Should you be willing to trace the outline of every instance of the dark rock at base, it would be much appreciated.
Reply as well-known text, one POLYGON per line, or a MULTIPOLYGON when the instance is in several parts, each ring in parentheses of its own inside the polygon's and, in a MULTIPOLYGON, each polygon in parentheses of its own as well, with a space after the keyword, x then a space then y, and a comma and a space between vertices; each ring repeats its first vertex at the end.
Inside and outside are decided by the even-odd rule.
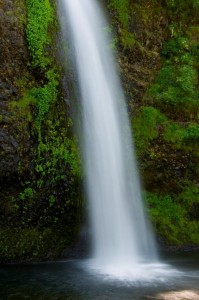
POLYGON ((90 256, 91 248, 91 235, 89 229, 85 227, 83 227, 76 242, 72 245, 66 248, 62 253, 62 258, 71 258, 76 259, 87 258, 90 256))
POLYGON ((161 252, 168 252, 172 253, 179 252, 195 252, 199 251, 199 245, 168 245, 168 244, 164 237, 158 236, 157 241, 158 250, 161 252))

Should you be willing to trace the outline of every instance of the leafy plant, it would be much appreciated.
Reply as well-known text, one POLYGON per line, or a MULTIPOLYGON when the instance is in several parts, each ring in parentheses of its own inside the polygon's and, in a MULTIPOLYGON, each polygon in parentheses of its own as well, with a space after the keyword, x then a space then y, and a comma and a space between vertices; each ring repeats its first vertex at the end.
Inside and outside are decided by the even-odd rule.
POLYGON ((130 10, 130 5, 129 0, 109 0, 109 7, 115 11, 117 16, 116 18, 119 23, 119 28, 118 32, 120 39, 121 44, 126 48, 130 48, 134 45, 135 41, 135 37, 133 33, 129 31, 130 10))
POLYGON ((69 239, 63 232, 59 232, 59 230, 55 230, 51 228, 45 228, 41 230, 37 228, 7 228, 0 228, 0 233, 1 237, 0 242, 0 252, 1 260, 8 262, 23 260, 27 260, 32 261, 36 259, 53 258, 57 257, 60 253, 63 248, 63 245, 67 246, 69 239))
POLYGON ((186 127, 183 127, 173 122, 169 122, 167 125, 167 126, 164 133, 164 139, 169 142, 171 142, 179 146, 183 146, 183 144, 186 148, 187 143, 189 144, 194 143, 199 141, 199 126, 196 124, 190 124, 186 127))
POLYGON ((59 83, 58 78, 59 80, 59 75, 52 69, 46 73, 46 77, 48 81, 49 82, 42 87, 34 88, 30 91, 30 96, 31 94, 32 98, 36 100, 36 102, 38 109, 38 114, 36 119, 36 123, 38 130, 39 136, 39 140, 41 143, 41 124, 45 116, 49 109, 50 104, 56 101, 58 92, 57 89, 59 83))
POLYGON ((109 4, 110 8, 113 8, 117 13, 118 19, 119 21, 122 25, 124 29, 127 29, 129 20, 129 8, 130 10, 129 4, 129 0, 109 0, 109 4))
POLYGON ((24 189, 24 191, 19 194, 19 199, 21 200, 30 199, 34 197, 35 193, 35 191, 30 187, 28 187, 24 189))
POLYGON ((190 110, 195 110, 196 107, 198 107, 198 98, 199 94, 198 89, 198 77, 197 70, 195 66, 195 57, 191 52, 193 48, 189 45, 188 39, 182 36, 176 38, 172 38, 165 46, 162 52, 163 55, 166 59, 161 70, 158 73, 156 79, 154 83, 149 90, 149 94, 159 105, 168 104, 178 106, 182 104, 190 110))
POLYGON ((166 121, 166 117, 153 107, 149 106, 144 106, 139 109, 139 110, 133 120, 133 125, 135 140, 136 145, 138 150, 138 154, 142 154, 146 149, 151 141, 158 137, 160 128, 164 125, 166 121))
POLYGON ((166 0, 166 3, 169 10, 170 16, 176 17, 176 18, 180 16, 182 19, 187 20, 191 13, 193 19, 193 17, 197 17, 199 14, 199 0, 166 0))
POLYGON ((184 103, 190 104, 190 103, 194 105, 194 107, 198 104, 197 75, 197 71, 190 65, 184 64, 180 66, 165 65, 160 71, 155 82, 150 89, 149 93, 156 101, 170 104, 177 105, 184 103))
POLYGON ((52 7, 49 0, 42 0, 44 1, 36 0, 26 0, 27 11, 28 13, 26 32, 27 36, 28 44, 29 49, 32 56, 32 67, 39 67, 44 70, 51 62, 50 56, 46 54, 46 48, 51 42, 48 34, 49 26, 52 24, 54 16, 52 7))
MULTIPOLYGON (((187 181, 182 181, 182 187, 183 191, 178 195, 177 199, 178 203, 184 206, 188 211, 192 208, 194 204, 198 204, 199 206, 199 187, 191 182, 187 181)), ((199 210, 197 213, 199 214, 199 210)))
POLYGON ((166 57, 166 58, 170 58, 176 56, 176 55, 180 55, 184 54, 185 51, 189 50, 189 43, 188 39, 182 36, 177 35, 177 37, 173 38, 170 39, 165 45, 162 51, 162 55, 166 57))
POLYGON ((152 218, 152 220, 157 232, 163 237, 165 238, 167 242, 171 245, 181 245, 185 243, 189 244, 198 244, 199 240, 197 232, 199 227, 196 221, 193 221, 187 218, 186 214, 186 210, 183 206, 178 204, 173 200, 171 196, 165 194, 164 196, 151 193, 147 193, 147 201, 150 208, 149 210, 152 218))

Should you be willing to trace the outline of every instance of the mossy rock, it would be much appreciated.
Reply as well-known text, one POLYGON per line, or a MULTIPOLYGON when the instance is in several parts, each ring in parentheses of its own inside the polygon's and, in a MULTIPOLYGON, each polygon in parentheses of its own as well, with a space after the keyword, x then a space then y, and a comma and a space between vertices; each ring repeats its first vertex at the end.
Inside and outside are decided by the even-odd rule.
POLYGON ((10 262, 14 261, 16 262, 25 261, 46 260, 53 259, 59 256, 64 247, 68 244, 67 236, 65 236, 60 232, 50 228, 46 228, 42 230, 35 228, 0 228, 0 237, 1 235, 0 244, 0 262, 10 262))

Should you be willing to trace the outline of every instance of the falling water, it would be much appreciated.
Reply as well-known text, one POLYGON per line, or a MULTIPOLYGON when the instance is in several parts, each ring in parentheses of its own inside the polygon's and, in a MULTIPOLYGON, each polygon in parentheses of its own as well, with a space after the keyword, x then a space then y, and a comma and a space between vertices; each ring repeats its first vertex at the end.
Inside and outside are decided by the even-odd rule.
POLYGON ((82 116, 83 155, 85 168, 87 196, 89 201, 90 213, 93 235, 93 257, 98 264, 103 266, 112 265, 117 269, 125 267, 132 268, 143 260, 150 259, 156 260, 156 251, 149 223, 146 219, 142 201, 140 186, 134 154, 126 106, 122 89, 117 73, 115 64, 110 45, 111 41, 108 35, 107 25, 104 19, 101 9, 95 0, 59 0, 60 23, 64 32, 65 19, 69 20, 72 41, 77 69, 80 92, 81 96, 82 116))

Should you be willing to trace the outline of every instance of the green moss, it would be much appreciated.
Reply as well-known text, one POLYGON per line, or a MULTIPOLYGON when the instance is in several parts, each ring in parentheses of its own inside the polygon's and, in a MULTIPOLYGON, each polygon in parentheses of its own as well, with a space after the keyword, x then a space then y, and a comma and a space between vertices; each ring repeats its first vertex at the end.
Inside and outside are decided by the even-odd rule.
POLYGON ((32 188, 28 187, 24 189, 24 191, 19 194, 19 198, 20 200, 31 199, 34 197, 35 192, 32 188))
POLYGON ((53 35, 53 30, 55 30, 55 13, 50 1, 46 0, 41 1, 39 0, 26 0, 27 12, 28 17, 27 22, 26 31, 28 44, 30 52, 32 56, 32 67, 35 68, 40 69, 43 75, 43 80, 45 84, 41 86, 32 88, 30 91, 30 96, 34 99, 37 106, 38 112, 36 120, 36 125, 38 132, 39 143, 42 141, 41 127, 44 119, 49 110, 51 104, 57 100, 58 92, 58 88, 60 76, 59 75, 58 69, 55 65, 55 61, 52 58, 46 47, 53 43, 54 38, 53 35), (51 27, 54 29, 50 31, 51 27))
POLYGON ((153 107, 149 106, 142 106, 137 112, 133 120, 133 126, 135 142, 138 154, 138 155, 142 155, 147 152, 151 152, 150 145, 153 140, 160 138, 166 142, 171 144, 175 148, 179 149, 183 149, 196 154, 198 153, 199 131, 199 126, 195 123, 190 123, 186 125, 182 125, 181 123, 175 122, 169 119, 157 109, 153 107))
POLYGON ((199 229, 198 219, 199 215, 199 189, 197 185, 192 182, 183 180, 180 184, 182 191, 176 196, 172 197, 168 195, 160 195, 152 193, 147 193, 147 200, 149 207, 149 211, 151 215, 154 226, 158 234, 165 238, 169 245, 198 245, 199 241, 198 231, 199 229))
POLYGON ((134 45, 135 41, 135 38, 134 33, 130 32, 129 30, 130 10, 130 5, 129 0, 109 0, 109 8, 115 12, 116 14, 116 19, 119 25, 119 28, 118 33, 120 38, 120 42, 124 48, 130 48, 134 45))
POLYGON ((156 109, 152 107, 148 106, 142 106, 138 111, 136 115, 133 120, 133 125, 135 141, 137 150, 139 155, 146 151, 149 146, 150 142, 158 137, 160 129, 163 127, 166 122, 166 117, 162 114, 156 109))
POLYGON ((79 152, 77 144, 77 141, 75 137, 71 138, 67 138, 68 132, 64 127, 61 131, 59 128, 59 122, 53 122, 49 120, 46 122, 48 133, 46 136, 44 141, 39 144, 39 156, 37 160, 37 164, 36 169, 37 173, 39 173, 44 177, 51 174, 56 182, 56 178, 55 174, 58 170, 59 176, 64 176, 66 170, 57 169, 62 166, 68 166, 70 169, 72 175, 79 177, 81 173, 80 161, 79 152))
POLYGON ((36 228, 30 228, 26 229, 22 228, 0 228, 0 237, 1 235, 0 244, 0 253, 1 261, 5 262, 10 261, 33 260, 50 259, 57 257, 60 253, 64 246, 68 243, 66 235, 65 238, 62 233, 58 231, 54 231, 53 229, 47 228, 40 230, 36 228))
POLYGON ((190 41, 187 37, 183 36, 177 36, 177 37, 170 39, 165 45, 162 51, 164 62, 163 66, 158 73, 155 81, 149 90, 149 94, 157 104, 161 107, 168 104, 177 107, 183 106, 180 110, 185 110, 190 112, 195 111, 198 107, 198 99, 199 95, 198 90, 198 75, 196 62, 197 58, 194 45, 190 41))
MULTIPOLYGON (((70 137, 70 125, 62 127, 60 121, 52 120, 49 119, 44 121, 45 136, 38 146, 37 150, 34 154, 34 158, 29 166, 30 168, 30 179, 26 178, 20 191, 12 200, 12 206, 15 210, 14 213, 13 222, 19 226, 32 227, 39 226, 43 228, 43 226, 63 226, 72 229, 65 229, 69 236, 76 235, 76 230, 79 225, 79 217, 81 214, 82 205, 79 193, 79 189, 81 174, 81 168, 78 145, 75 136, 70 137)), ((7 225, 7 218, 0 223, 4 226, 7 225)))
POLYGON ((109 7, 114 9, 116 11, 119 22, 121 23, 124 29, 126 29, 128 26, 130 16, 129 11, 130 9, 129 0, 109 0, 109 7))
POLYGON ((134 34, 130 32, 127 30, 121 30, 121 33, 120 31, 122 45, 126 48, 131 48, 135 43, 135 38, 134 34))
POLYGON ((45 116, 49 110, 50 105, 57 100, 58 90, 57 90, 59 82, 58 79, 59 79, 59 75, 51 69, 46 74, 46 79, 49 81, 42 87, 34 88, 30 91, 30 95, 35 101, 37 105, 38 109, 38 114, 36 120, 36 124, 38 131, 39 137, 39 141, 40 143, 42 139, 41 134, 41 128, 42 120, 43 122, 45 116))
POLYGON ((165 239, 169 245, 183 245, 188 244, 197 245, 199 242, 199 238, 197 233, 199 229, 199 225, 197 221, 190 220, 186 214, 186 209, 182 205, 178 204, 173 200, 171 196, 166 195, 162 196, 156 194, 148 193, 147 195, 147 199, 150 209, 149 211, 151 215, 154 226, 156 230, 161 236, 165 238, 165 239))
POLYGON ((24 91, 23 93, 23 97, 17 101, 14 101, 10 102, 9 108, 12 113, 15 111, 20 118, 23 117, 27 122, 31 122, 33 121, 32 110, 31 112, 31 107, 32 103, 34 106, 35 102, 35 98, 34 100, 30 95, 29 91, 24 91))
MULTIPOLYGON (((15 123, 19 145, 17 153, 20 158, 18 166, 19 181, 9 197, 5 196, 6 200, 1 202, 2 210, 5 217, 0 220, 0 233, 2 237, 0 244, 0 255, 5 261, 49 258, 54 257, 62 250, 67 243, 72 241, 76 238, 79 227, 82 205, 79 193, 81 170, 79 154, 76 138, 72 133, 71 121, 67 119, 66 107, 59 91, 60 69, 52 54, 56 52, 54 45, 54 35, 57 28, 54 19, 54 8, 49 1, 25 1, 27 10, 27 24, 26 31, 29 50, 33 61, 28 67, 28 71, 19 79, 15 79, 14 85, 21 94, 21 98, 11 102, 10 107, 10 112, 15 123), (64 228, 64 232, 59 232, 60 228, 64 228), (11 243, 12 236, 16 237, 11 243)), ((21 0, 17 0, 18 4, 21 0)))
POLYGON ((150 89, 149 92, 153 99, 160 103, 176 105, 185 104, 189 105, 193 110, 198 104, 197 75, 196 71, 192 65, 184 64, 180 66, 175 66, 171 64, 164 66, 158 74, 156 81, 150 89))
POLYGON ((188 148, 190 151, 190 147, 191 147, 191 151, 198 149, 199 135, 199 126, 196 124, 192 123, 187 126, 186 127, 173 122, 168 122, 166 129, 165 127, 164 137, 165 141, 173 143, 177 148, 188 148), (192 148, 195 144, 196 149, 192 148))
POLYGON ((192 17, 197 17, 199 14, 199 1, 197 0, 166 0, 166 2, 170 16, 180 17, 181 19, 185 20, 190 17, 190 13, 192 17))
POLYGON ((194 212, 197 217, 199 217, 199 187, 195 184, 192 182, 186 181, 182 181, 182 192, 179 194, 177 198, 177 202, 185 207, 188 213, 196 206, 198 207, 195 212, 194 212))
POLYGON ((28 13, 28 17, 26 30, 29 50, 32 56, 32 67, 39 67, 45 69, 51 62, 49 55, 46 55, 46 47, 51 43, 48 33, 49 27, 52 23, 54 18, 53 10, 51 4, 49 0, 26 0, 26 4, 28 13))

